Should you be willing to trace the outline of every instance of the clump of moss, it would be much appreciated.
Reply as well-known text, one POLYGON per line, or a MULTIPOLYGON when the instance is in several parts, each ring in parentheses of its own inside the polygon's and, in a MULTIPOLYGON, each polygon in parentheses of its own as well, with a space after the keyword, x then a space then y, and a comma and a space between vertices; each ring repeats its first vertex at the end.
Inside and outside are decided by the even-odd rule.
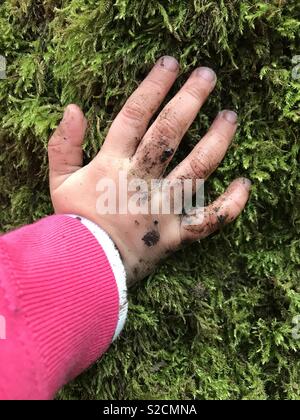
POLYGON ((292 337, 293 318, 300 313, 300 279, 299 118, 300 82, 292 77, 292 58, 299 54, 300 6, 298 0, 227 0, 193 0, 186 2, 179 0, 5 0, 0 7, 0 53, 8 59, 7 80, 0 80, 0 161, 0 221, 3 232, 51 213, 47 182, 46 144, 51 131, 57 123, 66 104, 74 102, 82 106, 90 122, 85 149, 87 159, 94 157, 105 136, 108 123, 113 119, 126 99, 160 55, 171 54, 179 59, 182 71, 173 93, 177 90, 194 67, 201 64, 213 67, 218 75, 217 88, 186 137, 177 156, 177 162, 194 146, 219 110, 230 107, 240 115, 240 127, 235 141, 222 165, 206 186, 207 200, 215 198, 235 176, 244 175, 250 177, 254 184, 251 202, 239 220, 218 235, 194 245, 169 260, 144 284, 131 293, 129 319, 122 337, 102 360, 59 394, 59 398, 128 399, 162 398, 247 399, 300 399, 299 342, 292 337))

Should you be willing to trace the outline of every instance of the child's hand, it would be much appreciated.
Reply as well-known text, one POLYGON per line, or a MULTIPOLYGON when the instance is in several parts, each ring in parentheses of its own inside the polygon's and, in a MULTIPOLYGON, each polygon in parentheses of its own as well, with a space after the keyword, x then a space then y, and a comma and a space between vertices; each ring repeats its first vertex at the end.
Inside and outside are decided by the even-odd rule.
MULTIPOLYGON (((109 234, 119 249, 125 265, 128 280, 131 284, 150 273, 158 262, 170 252, 178 249, 185 243, 195 241, 205 237, 236 218, 243 209, 249 197, 250 181, 243 178, 235 180, 221 197, 205 209, 203 219, 199 215, 173 214, 149 215, 137 214, 101 214, 97 208, 97 201, 99 197, 98 184, 103 178, 111 178, 118 188, 120 171, 125 171, 129 181, 135 178, 147 180, 161 178, 174 155, 182 138, 192 123, 201 107, 216 85, 216 77, 213 71, 207 68, 196 69, 181 90, 169 103, 148 129, 148 124, 167 94, 178 74, 178 62, 172 57, 162 57, 147 77, 129 99, 113 123, 101 150, 94 160, 84 167, 82 145, 87 125, 85 117, 76 105, 68 105, 62 121, 49 142, 50 180, 51 196, 56 213, 80 215, 95 222, 109 234)), ((166 177, 170 180, 181 179, 206 179, 218 167, 230 144, 237 128, 237 115, 230 111, 223 111, 217 117, 208 132, 187 158, 166 177)), ((141 201, 149 201, 146 195, 141 192, 141 201)), ((157 191, 154 200, 162 200, 161 194, 157 191)))

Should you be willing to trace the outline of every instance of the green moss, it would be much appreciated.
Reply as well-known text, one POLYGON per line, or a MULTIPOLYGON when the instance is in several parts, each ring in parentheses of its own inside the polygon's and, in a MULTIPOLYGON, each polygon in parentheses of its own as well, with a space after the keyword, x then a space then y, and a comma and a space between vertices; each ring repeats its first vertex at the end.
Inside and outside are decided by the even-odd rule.
POLYGON ((292 79, 292 57, 299 54, 300 6, 297 0, 243 1, 119 0, 5 0, 0 7, 0 53, 8 59, 7 80, 0 80, 0 163, 0 221, 3 232, 51 213, 47 184, 46 144, 51 131, 57 123, 66 104, 75 102, 82 106, 89 119, 90 126, 85 148, 88 159, 94 156, 105 136, 107 125, 115 116, 125 99, 142 79, 157 58, 164 54, 173 54, 180 60, 182 71, 175 89, 180 86, 194 67, 199 64, 212 66, 219 75, 217 88, 183 142, 177 161, 192 148, 218 111, 227 107, 237 110, 241 118, 238 135, 223 164, 207 185, 208 200, 215 198, 235 176, 248 175, 254 182, 252 198, 242 217, 219 235, 192 246, 169 260, 150 278, 131 294, 129 319, 122 337, 102 360, 60 393, 59 398, 133 398, 300 399, 300 342, 292 338, 293 317, 300 314, 300 276, 299 119, 300 82, 292 79))

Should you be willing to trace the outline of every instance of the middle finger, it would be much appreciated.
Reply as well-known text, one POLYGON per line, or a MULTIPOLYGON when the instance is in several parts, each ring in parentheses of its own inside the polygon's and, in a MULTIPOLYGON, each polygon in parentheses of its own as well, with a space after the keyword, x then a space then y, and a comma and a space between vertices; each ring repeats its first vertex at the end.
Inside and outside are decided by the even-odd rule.
POLYGON ((140 176, 158 178, 162 176, 178 147, 181 140, 193 122, 205 101, 214 88, 217 80, 216 75, 213 70, 205 67, 200 67, 193 72, 189 79, 173 99, 169 102, 149 129, 142 140, 137 150, 132 162, 134 171, 140 176))

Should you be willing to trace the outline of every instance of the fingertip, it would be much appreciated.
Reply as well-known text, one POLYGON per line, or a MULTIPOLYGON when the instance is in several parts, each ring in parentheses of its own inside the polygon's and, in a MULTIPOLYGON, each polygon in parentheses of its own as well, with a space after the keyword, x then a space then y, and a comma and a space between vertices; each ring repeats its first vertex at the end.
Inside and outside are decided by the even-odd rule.
POLYGON ((219 113, 219 117, 220 117, 224 119, 228 122, 233 125, 236 125, 238 121, 238 117, 237 113, 231 110, 223 110, 219 113))
POLYGON ((241 177, 236 180, 239 184, 240 184, 249 192, 251 191, 252 187, 252 181, 249 179, 245 177, 241 177))
POLYGON ((172 56, 167 56, 167 55, 162 57, 157 61, 156 65, 160 66, 162 68, 172 72, 177 72, 179 69, 179 64, 177 60, 177 59, 172 56))
POLYGON ((83 112, 79 106, 75 104, 72 103, 68 105, 67 106, 64 111, 63 120, 65 120, 73 117, 74 118, 78 117, 82 119, 82 120, 86 120, 86 119, 83 112))
POLYGON ((70 141, 73 145, 79 145, 83 142, 88 123, 83 112, 79 106, 75 104, 69 104, 65 109, 64 113, 63 118, 57 130, 59 135, 64 137, 70 141))
POLYGON ((218 114, 214 120, 208 132, 213 135, 217 139, 219 144, 222 144, 224 141, 229 146, 232 141, 237 130, 238 124, 238 115, 234 111, 226 110, 221 110, 218 114))
POLYGON ((212 90, 214 88, 217 82, 217 76, 213 69, 212 69, 208 67, 198 67, 194 72, 194 74, 198 77, 202 79, 206 82, 208 82, 212 90))

